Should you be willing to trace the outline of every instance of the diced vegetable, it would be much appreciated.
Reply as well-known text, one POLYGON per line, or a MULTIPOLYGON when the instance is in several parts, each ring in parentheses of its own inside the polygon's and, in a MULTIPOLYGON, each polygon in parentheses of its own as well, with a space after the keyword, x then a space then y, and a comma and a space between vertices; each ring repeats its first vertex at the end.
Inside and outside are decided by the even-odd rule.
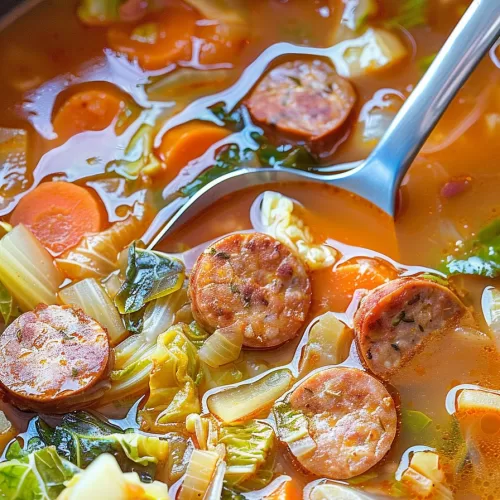
POLYGON ((133 241, 141 237, 146 229, 149 222, 149 216, 144 208, 140 208, 137 214, 133 214, 123 221, 118 221, 109 228, 99 233, 86 236, 81 240, 78 246, 69 250, 56 259, 57 265, 66 276, 73 280, 79 280, 90 277, 98 279, 104 278, 117 269, 118 265, 117 259, 120 252, 133 241))
POLYGON ((357 38, 341 42, 333 48, 331 58, 339 75, 349 78, 363 76, 377 71, 384 70, 398 63, 407 56, 407 49, 396 35, 388 31, 381 29, 374 29, 370 28, 361 36, 357 38))
POLYGON ((25 311, 31 310, 41 303, 51 305, 57 302, 57 291, 63 280, 61 273, 54 265, 53 260, 47 251, 26 227, 22 224, 17 226, 0 240, 0 280, 14 297, 21 308, 25 311), (23 249, 21 253, 18 249, 23 249))
POLYGON ((453 499, 453 493, 445 484, 446 480, 439 455, 431 451, 424 451, 414 453, 411 459, 409 467, 403 472, 401 479, 402 483, 415 495, 425 498, 430 497, 442 500, 453 499))
POLYGON ((175 422, 184 422, 186 417, 192 413, 199 413, 201 409, 198 393, 197 382, 200 375, 200 368, 197 350, 183 332, 187 325, 178 324, 171 327, 164 333, 160 335, 152 358, 153 364, 149 382, 150 394, 144 407, 140 410, 139 415, 142 425, 149 429, 160 429, 164 425, 175 422))
POLYGON ((272 478, 272 474, 263 475, 259 473, 266 470, 265 466, 269 459, 274 463, 275 436, 272 427, 260 421, 254 420, 238 425, 223 425, 220 429, 218 442, 224 445, 226 452, 225 459, 227 466, 224 478, 226 483, 229 487, 244 491, 248 489, 260 489, 267 485, 272 478))
POLYGON ((344 0, 344 9, 342 15, 341 24, 350 30, 356 32, 363 28, 368 18, 374 15, 378 12, 378 5, 376 0, 344 0))
POLYGON ((205 341, 198 354, 201 360, 210 366, 216 368, 236 360, 240 354, 243 342, 243 326, 231 326, 223 329, 218 329, 205 341))
POLYGON ((273 414, 276 421, 278 434, 281 440, 289 446, 290 450, 295 457, 302 457, 313 453, 317 447, 316 443, 310 435, 309 430, 309 422, 307 417, 301 410, 293 410, 288 402, 284 401, 278 401, 273 407, 273 414))
POLYGON ((174 257, 162 253, 139 249, 134 243, 129 249, 126 279, 121 288, 115 297, 115 302, 121 314, 139 311, 146 303, 158 298, 171 294, 181 288, 184 281, 185 271, 182 261, 174 257))
POLYGON ((332 483, 325 483, 313 487, 310 491, 308 496, 304 496, 304 500, 370 500, 371 497, 356 489, 332 483))
POLYGON ((398 4, 398 12, 394 17, 390 19, 387 25, 392 27, 395 26, 400 26, 407 29, 426 24, 427 18, 428 0, 401 0, 398 4))
POLYGON ((289 387, 293 378, 291 372, 287 369, 279 369, 266 374, 256 380, 245 382, 235 387, 224 389, 210 396, 207 401, 210 412, 215 415, 226 423, 245 420, 258 415, 262 412, 270 408, 276 399, 280 397, 289 387))
POLYGON ((108 454, 102 454, 83 472, 74 476, 57 500, 86 500, 91 499, 142 500, 169 500, 168 487, 164 483, 157 481, 143 484, 136 473, 122 473, 119 466, 114 457, 108 454))
POLYGON ((18 433, 15 427, 7 417, 3 411, 0 411, 0 453, 2 453, 7 445, 18 433))
POLYGON ((29 180, 27 163, 28 135, 27 131, 22 129, 13 129, 0 127, 0 209, 5 209, 13 200, 13 196, 24 191, 28 186, 29 180))
POLYGON ((150 176, 155 175, 161 171, 161 165, 153 152, 154 130, 153 126, 148 123, 143 123, 134 135, 125 150, 122 159, 115 160, 107 165, 107 171, 116 173, 128 180, 136 180, 142 175, 150 176))
POLYGON ((500 273, 500 219, 496 219, 491 223, 478 232, 477 237, 467 241, 461 245, 461 249, 456 255, 447 257, 443 263, 446 271, 451 275, 460 274, 465 274, 485 276, 491 278, 497 277, 500 273))
POLYGON ((0 313, 3 319, 4 325, 7 326, 10 322, 21 314, 21 312, 8 289, 0 282, 0 313))
POLYGON ((317 322, 312 326, 309 332, 300 363, 300 371, 302 375, 314 369, 326 366, 339 364, 347 359, 353 339, 353 332, 331 312, 327 312, 318 318, 317 322))
POLYGON ((209 488, 217 466, 219 459, 218 453, 211 451, 194 450, 191 456, 181 490, 178 496, 178 500, 198 500, 204 497, 209 488))
POLYGON ((277 486, 275 490, 265 495, 264 500, 303 500, 302 488, 298 483, 298 481, 296 481, 287 476, 280 476, 272 483, 280 481, 277 486))
POLYGON ((252 211, 255 215, 253 222, 258 230, 261 230, 274 237, 295 251, 311 269, 319 269, 329 267, 335 262, 337 252, 332 248, 326 245, 322 245, 314 244, 312 236, 309 229, 299 217, 294 212, 295 208, 293 200, 284 196, 279 193, 270 191, 266 191, 263 195, 260 207, 255 207, 252 211))
POLYGON ((146 86, 145 89, 149 99, 153 101, 176 101, 177 105, 184 105, 206 95, 211 94, 226 87, 235 80, 236 76, 234 70, 225 69, 205 71, 191 68, 179 68, 174 71, 162 76, 146 86))
POLYGON ((7 499, 29 500, 33 499, 46 500, 55 500, 65 487, 65 483, 81 470, 71 463, 59 457, 54 447, 49 447, 29 454, 23 453, 16 457, 11 457, 6 461, 0 463, 0 497, 7 499))
POLYGON ((106 24, 111 22, 115 22, 119 20, 119 8, 123 0, 82 0, 78 8, 78 15, 81 21, 90 25, 97 25, 106 24))
POLYGON ((500 412, 500 394, 496 393, 470 389, 461 390, 457 400, 457 411, 476 412, 500 412))
POLYGON ((187 300, 187 291, 183 288, 174 293, 151 302, 146 306, 143 319, 141 333, 130 336, 114 349, 115 359, 114 369, 111 374, 111 387, 104 395, 101 401, 102 403, 119 400, 128 397, 144 394, 148 388, 150 375, 153 365, 152 357, 155 352, 157 339, 159 335, 167 330, 173 323, 177 311, 187 300))
POLYGON ((64 303, 80 307, 84 312, 97 321, 106 328, 112 346, 120 342, 127 333, 122 320, 115 306, 106 292, 100 284, 93 278, 88 278, 61 290, 59 296, 64 303))
POLYGON ((57 453, 80 468, 85 469, 101 454, 106 453, 113 455, 120 465, 123 472, 136 471, 145 481, 152 481, 155 476, 157 465, 166 462, 168 456, 168 442, 152 436, 147 436, 132 432, 123 433, 121 429, 108 424, 85 412, 77 412, 64 415, 60 424, 53 428, 40 418, 36 417, 36 427, 39 437, 46 446, 55 446, 57 453))
POLYGON ((206 391, 218 387, 235 384, 243 380, 244 376, 241 370, 240 371, 235 363, 229 363, 223 366, 216 368, 212 368, 202 361, 202 366, 203 376, 200 385, 202 391, 206 391))
POLYGON ((236 24, 245 23, 247 12, 247 3, 243 0, 186 0, 186 2, 201 13, 205 18, 218 21, 223 23, 236 24))
POLYGON ((44 182, 25 195, 15 208, 10 220, 12 225, 24 224, 50 252, 58 254, 78 244, 81 239, 86 233, 97 232, 101 230, 103 225, 103 208, 100 203, 88 190, 75 184, 67 182, 44 182))

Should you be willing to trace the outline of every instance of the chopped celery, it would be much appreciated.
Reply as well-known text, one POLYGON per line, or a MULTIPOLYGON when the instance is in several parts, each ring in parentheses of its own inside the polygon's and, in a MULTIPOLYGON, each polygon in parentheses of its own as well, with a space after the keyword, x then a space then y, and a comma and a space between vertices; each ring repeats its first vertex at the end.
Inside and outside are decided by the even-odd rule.
POLYGON ((348 77, 355 77, 367 75, 371 73, 391 67, 406 57, 408 52, 405 46, 398 37, 398 36, 386 30, 369 28, 364 34, 357 38, 341 42, 333 47, 331 57, 337 71, 341 76, 348 77))
POLYGON ((243 342, 243 327, 234 325, 226 328, 216 330, 204 343, 199 352, 200 361, 201 360, 213 368, 217 368, 228 363, 235 361, 239 357, 243 342))
POLYGON ((252 420, 243 424, 237 425, 222 425, 219 432, 219 443, 224 444, 226 452, 225 458, 227 466, 225 477, 225 483, 230 487, 244 490, 248 488, 248 482, 252 481, 252 489, 260 489, 267 485, 272 476, 267 475, 263 477, 256 484, 255 480, 259 472, 267 462, 268 458, 272 458, 275 444, 274 432, 271 426, 256 420, 252 420))
POLYGON ((14 297, 21 308, 26 311, 34 309, 38 304, 43 303, 49 305, 57 303, 57 293, 63 278, 59 270, 55 267, 51 256, 35 237, 24 225, 20 224, 4 236, 0 241, 0 280, 14 297))
POLYGON ((401 0, 398 4, 398 11, 396 15, 388 21, 387 25, 391 27, 396 26, 401 26, 406 29, 409 29, 418 26, 427 24, 427 18, 428 0, 401 0))
POLYGON ((197 382, 200 375, 200 369, 198 355, 196 348, 188 339, 184 333, 185 325, 178 324, 169 328, 166 332, 159 336, 155 350, 152 357, 153 365, 149 383, 150 393, 146 403, 139 413, 140 420, 150 429, 160 429, 166 424, 178 422, 184 422, 188 414, 200 412, 201 408, 198 393, 197 382))
POLYGON ((122 320, 115 306, 101 285, 93 278, 88 278, 61 290, 59 296, 64 303, 74 305, 81 308, 84 312, 97 321, 106 328, 110 339, 111 345, 116 345, 127 334, 122 320))
POLYGON ((181 490, 178 496, 178 500, 198 500, 205 497, 215 472, 219 459, 219 454, 213 451, 199 450, 194 450, 191 456, 181 490))
POLYGON ((291 372, 287 369, 279 369, 266 374, 257 380, 244 382, 237 386, 225 389, 217 393, 210 396, 207 401, 210 412, 225 422, 228 423, 244 420, 253 417, 270 408, 276 399, 283 395, 290 385, 293 378, 291 372))

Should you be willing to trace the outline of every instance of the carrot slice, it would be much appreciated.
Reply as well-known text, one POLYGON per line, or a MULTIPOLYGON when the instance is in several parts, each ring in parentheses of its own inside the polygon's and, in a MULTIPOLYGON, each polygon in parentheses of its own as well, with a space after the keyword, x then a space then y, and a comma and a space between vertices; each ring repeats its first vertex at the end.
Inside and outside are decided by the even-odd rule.
POLYGON ((269 494, 264 497, 263 500, 301 500, 303 495, 301 490, 298 485, 294 481, 290 479, 285 481, 275 490, 269 494))
POLYGON ((326 297, 328 310, 337 311, 345 311, 353 298, 354 294, 357 290, 370 290, 397 277, 397 270, 390 265, 376 259, 368 258, 359 258, 345 263, 333 270, 330 269, 319 271, 315 274, 313 281, 313 296, 326 297))
POLYGON ((203 155, 212 145, 230 135, 230 131, 222 127, 210 123, 190 122, 179 126, 167 132, 164 136, 158 152, 160 159, 166 164, 166 169, 163 178, 168 182, 177 176, 180 170, 184 167, 191 161, 203 155))
POLYGON ((118 95, 100 90, 93 89, 79 92, 71 96, 59 109, 53 121, 53 127, 59 138, 65 140, 79 133, 87 131, 98 131, 107 128, 120 111, 122 101, 118 95))
POLYGON ((47 182, 41 184, 32 191, 22 198, 12 214, 10 221, 12 225, 25 224, 45 247, 54 254, 59 254, 65 250, 77 244, 85 233, 101 231, 103 224, 103 210, 99 203, 87 189, 67 182, 47 182))
POLYGON ((248 43, 248 28, 242 24, 234 24, 218 23, 215 24, 199 26, 197 30, 196 36, 203 41, 200 47, 199 58, 200 63, 206 65, 221 63, 232 63, 248 43))
POLYGON ((190 60, 192 52, 192 38, 195 34, 197 16, 194 10, 181 3, 167 7, 161 14, 156 15, 149 21, 133 24, 121 24, 111 27, 108 31, 108 43, 113 50, 127 55, 130 60, 136 60, 143 69, 148 70, 160 69, 180 60, 190 60))

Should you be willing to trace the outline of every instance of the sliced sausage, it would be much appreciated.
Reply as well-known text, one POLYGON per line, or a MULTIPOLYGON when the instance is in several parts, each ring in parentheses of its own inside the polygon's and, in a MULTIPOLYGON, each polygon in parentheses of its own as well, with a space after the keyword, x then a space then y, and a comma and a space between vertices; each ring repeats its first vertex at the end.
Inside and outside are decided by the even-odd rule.
POLYGON ((338 75, 327 63, 317 61, 296 61, 284 63, 270 71, 259 83, 247 101, 249 110, 255 120, 312 141, 322 138, 334 132, 341 127, 351 112, 356 101, 356 95, 353 87, 350 82, 338 75))
POLYGON ((401 278, 379 286, 364 298, 354 318, 354 322, 356 338, 364 363, 375 374, 386 379, 418 352, 428 336, 458 322, 468 311, 455 294, 447 288, 430 280, 419 278, 401 278))
POLYGON ((22 408, 43 411, 58 411, 89 403, 89 398, 84 395, 110 372, 110 347, 107 333, 100 324, 81 311, 70 306, 54 306, 39 305, 35 310, 23 314, 10 325, 0 337, 0 384, 14 404, 22 408))
POLYGON ((301 411, 308 421, 308 433, 317 445, 312 453, 297 457, 300 464, 311 473, 333 479, 347 479, 362 474, 379 462, 389 450, 396 435, 397 427, 397 416, 394 400, 381 382, 360 369, 336 367, 318 372, 306 379, 291 393, 289 401, 291 409, 301 411))
POLYGON ((300 260, 284 245, 272 237, 261 233, 236 233, 225 237, 211 245, 198 259, 191 274, 189 290, 194 318, 209 331, 239 323, 244 328, 244 345, 253 348, 269 348, 277 346, 295 337, 305 322, 311 299, 311 285, 306 269, 300 260))

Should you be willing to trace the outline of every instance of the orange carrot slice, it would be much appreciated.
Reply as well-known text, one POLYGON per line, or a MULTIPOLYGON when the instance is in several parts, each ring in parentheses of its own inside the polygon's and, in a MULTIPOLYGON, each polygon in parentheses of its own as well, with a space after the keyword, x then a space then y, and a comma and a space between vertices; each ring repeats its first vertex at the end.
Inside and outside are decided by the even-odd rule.
POLYGON ((113 26, 108 30, 108 42, 111 48, 117 52, 124 54, 131 60, 136 60, 143 69, 148 70, 160 69, 181 60, 190 60, 192 52, 192 38, 195 34, 197 15, 194 10, 186 5, 180 4, 168 6, 163 12, 137 24, 121 24, 113 26))
POLYGON ((10 221, 12 225, 25 224, 45 247, 54 254, 59 254, 65 250, 77 244, 85 233, 101 231, 103 224, 103 209, 100 204, 87 189, 67 182, 47 182, 41 184, 32 191, 22 198, 12 214, 10 221))
POLYGON ((98 131, 107 128, 112 122, 119 112, 122 105, 122 101, 118 95, 100 90, 93 89, 79 92, 71 96, 59 109, 53 121, 54 130, 60 139, 65 140, 79 133, 87 131, 98 131))
POLYGON ((294 481, 290 479, 285 481, 279 485, 277 489, 264 497, 263 500, 301 500, 303 495, 301 490, 298 485, 294 481))
POLYGON ((166 169, 163 178, 168 182, 177 176, 180 170, 184 167, 191 161, 203 155, 212 145, 230 135, 230 131, 226 129, 213 124, 200 122, 190 122, 179 126, 167 132, 164 136, 158 152, 160 159, 166 164, 166 169))

